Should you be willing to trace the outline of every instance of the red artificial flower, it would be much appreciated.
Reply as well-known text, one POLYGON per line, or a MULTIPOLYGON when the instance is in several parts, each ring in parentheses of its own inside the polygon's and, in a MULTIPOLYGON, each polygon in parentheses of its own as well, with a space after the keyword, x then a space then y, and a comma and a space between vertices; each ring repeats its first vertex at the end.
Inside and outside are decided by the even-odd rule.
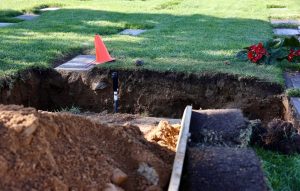
POLYGON ((293 61, 294 57, 299 56, 300 56, 300 50, 294 51, 296 50, 290 49, 290 52, 288 56, 288 61, 291 62, 293 61))
POLYGON ((264 57, 262 56, 268 55, 267 50, 264 48, 262 43, 258 43, 260 44, 250 46, 248 49, 249 50, 247 55, 249 60, 255 63, 256 63, 262 59, 264 57))

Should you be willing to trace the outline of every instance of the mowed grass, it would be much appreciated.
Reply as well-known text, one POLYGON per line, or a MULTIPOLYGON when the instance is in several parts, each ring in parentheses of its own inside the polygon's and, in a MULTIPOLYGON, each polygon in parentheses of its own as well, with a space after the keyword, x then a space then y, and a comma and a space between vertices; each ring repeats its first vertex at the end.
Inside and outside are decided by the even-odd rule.
MULTIPOLYGON (((270 81, 283 83, 281 67, 273 66, 257 65, 246 62, 241 62, 235 59, 235 55, 241 48, 272 38, 272 27, 268 21, 272 11, 267 6, 271 4, 281 5, 278 0, 214 0, 208 1, 186 0, 109 0, 39 0, 2 0, 0 7, 0 18, 9 18, 16 13, 35 11, 37 7, 46 6, 62 6, 62 10, 43 13, 39 18, 33 21, 27 21, 5 28, 0 28, 0 75, 11 74, 29 67, 52 67, 53 63, 69 55, 74 55, 83 51, 93 53, 93 38, 96 33, 102 35, 105 42, 112 55, 118 59, 115 63, 109 63, 99 66, 114 69, 135 69, 134 61, 139 58, 145 61, 144 69, 163 71, 177 71, 198 73, 205 72, 218 72, 236 74, 243 76, 253 76, 270 81), (138 37, 124 36, 117 34, 125 28, 146 28, 150 30, 138 37)), ((286 0, 283 5, 291 9, 295 15, 300 8, 295 0, 286 0)))
POLYGON ((269 183, 273 189, 275 191, 295 191, 300 190, 300 156, 299 154, 290 156, 283 155, 275 152, 268 151, 261 149, 256 149, 257 153, 261 158, 263 165, 263 169, 264 169, 268 179, 269 183))

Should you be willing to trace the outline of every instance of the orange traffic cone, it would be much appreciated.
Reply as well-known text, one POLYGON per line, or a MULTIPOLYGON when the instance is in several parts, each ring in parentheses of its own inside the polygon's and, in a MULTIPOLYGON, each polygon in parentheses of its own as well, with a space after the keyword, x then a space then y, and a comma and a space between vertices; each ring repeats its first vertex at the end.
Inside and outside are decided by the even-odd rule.
POLYGON ((95 39, 94 44, 95 42, 96 59, 96 64, 102 64, 108 62, 114 61, 115 59, 116 58, 112 58, 109 53, 105 45, 100 36, 101 35, 95 35, 95 39))

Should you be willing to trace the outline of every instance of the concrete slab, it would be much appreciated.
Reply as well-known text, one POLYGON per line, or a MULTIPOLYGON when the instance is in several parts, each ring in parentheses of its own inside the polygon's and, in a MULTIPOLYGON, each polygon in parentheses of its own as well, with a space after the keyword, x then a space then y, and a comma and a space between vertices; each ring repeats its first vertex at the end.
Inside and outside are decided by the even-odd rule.
POLYGON ((285 28, 287 29, 281 28, 283 29, 273 29, 274 34, 277 35, 289 36, 300 35, 300 31, 297 29, 289 29, 285 28))
POLYGON ((284 24, 299 25, 300 27, 300 20, 283 20, 271 19, 271 24, 277 25, 284 24))
POLYGON ((290 100, 294 110, 297 118, 299 119, 300 115, 300 98, 296 97, 291 97, 290 100))
POLYGON ((286 72, 284 75, 285 81, 287 88, 300 88, 300 72, 286 72))
POLYGON ((123 31, 119 33, 122 35, 124 35, 137 36, 145 32, 146 32, 146 30, 136 29, 126 29, 123 31))
POLYGON ((39 17, 39 15, 33 14, 23 14, 25 15, 21 15, 14 18, 17 18, 23 20, 29 21, 32 20, 37 19, 35 18, 39 17))
POLYGON ((13 25, 15 23, 4 23, 0 22, 0 28, 3 27, 5 27, 13 25))
POLYGON ((56 11, 62 9, 59 7, 50 7, 41 9, 39 10, 43 12, 50 11, 56 11))
POLYGON ((95 67, 95 61, 96 57, 92 55, 79 55, 71 60, 55 68, 56 70, 73 71, 88 71, 95 67))

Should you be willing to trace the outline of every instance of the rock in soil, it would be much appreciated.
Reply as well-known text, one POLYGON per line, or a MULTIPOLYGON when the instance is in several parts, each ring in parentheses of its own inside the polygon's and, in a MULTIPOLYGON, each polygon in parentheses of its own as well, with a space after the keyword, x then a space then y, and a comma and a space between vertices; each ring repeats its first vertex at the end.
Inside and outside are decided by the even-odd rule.
POLYGON ((209 191, 247 191, 245 190, 254 191, 265 191, 269 190, 261 167, 260 161, 253 150, 248 148, 211 147, 202 147, 188 148, 187 153, 186 168, 184 171, 184 180, 181 185, 181 190, 188 191, 198 191, 202 190, 209 191))
POLYGON ((127 174, 126 174, 121 170, 119 168, 115 168, 117 169, 114 169, 111 179, 112 183, 117 184, 115 185, 120 185, 124 183, 128 178, 127 174))
POLYGON ((144 61, 142 60, 136 60, 135 65, 138 66, 143 66, 144 65, 144 61))
MULTIPOLYGON (((168 157, 174 153, 153 143, 146 141, 141 132, 137 127, 131 126, 122 127, 118 126, 107 126, 103 124, 98 124, 82 116, 78 116, 65 113, 54 113, 46 112, 14 105, 0 105, 0 138, 1 142, 0 151, 0 190, 103 190, 107 184, 111 184, 111 178, 115 169, 121 169, 129 178, 123 183, 124 173, 121 177, 123 184, 118 186, 125 190, 144 190, 153 184, 138 172, 139 164, 144 163, 151 167, 157 173, 157 185, 166 189, 170 176, 172 164, 168 157)), ((114 190, 121 190, 115 185, 114 190)))

